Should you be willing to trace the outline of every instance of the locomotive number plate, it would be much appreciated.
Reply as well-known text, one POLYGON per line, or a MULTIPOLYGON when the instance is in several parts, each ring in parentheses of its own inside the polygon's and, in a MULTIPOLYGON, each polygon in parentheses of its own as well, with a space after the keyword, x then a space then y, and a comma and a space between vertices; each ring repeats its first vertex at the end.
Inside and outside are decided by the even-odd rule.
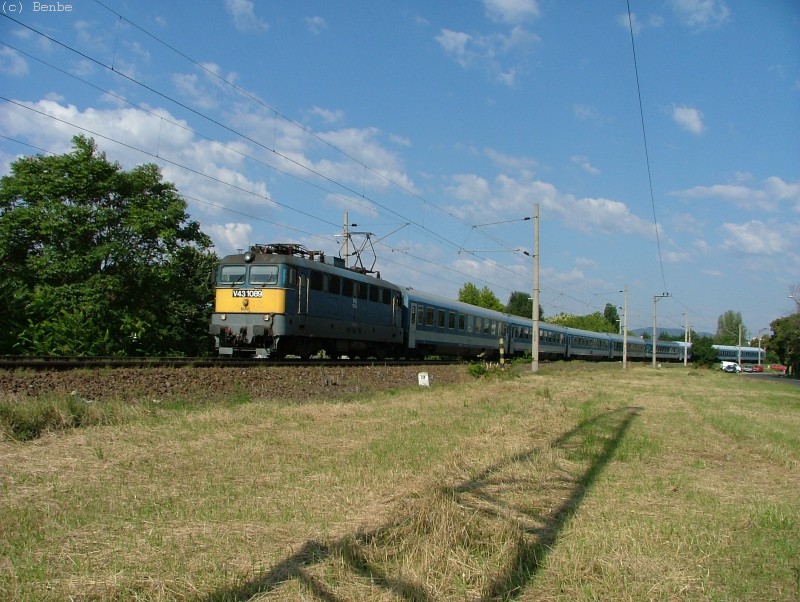
POLYGON ((235 298, 263 298, 263 290, 238 289, 232 290, 232 296, 235 298))

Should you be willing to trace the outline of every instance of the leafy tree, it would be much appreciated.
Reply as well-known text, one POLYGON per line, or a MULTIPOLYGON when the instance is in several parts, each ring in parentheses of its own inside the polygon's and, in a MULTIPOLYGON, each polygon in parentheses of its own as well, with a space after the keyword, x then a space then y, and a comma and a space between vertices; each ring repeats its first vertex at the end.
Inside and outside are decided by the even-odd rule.
MULTIPOLYGON (((511 293, 508 303, 506 307, 506 312, 512 315, 524 317, 532 317, 533 304, 532 299, 530 294, 525 292, 516 291, 511 293)), ((539 309, 539 315, 540 319, 544 319, 544 314, 540 304, 539 309)))
POLYGON ((459 293, 458 300, 473 305, 485 308, 503 312, 505 311, 505 307, 488 287, 484 287, 480 290, 472 283, 468 282, 460 289, 459 293))
POLYGON ((468 282, 459 290, 458 299, 459 301, 473 305, 478 306, 480 305, 480 290, 475 284, 468 282))
POLYGON ((714 343, 712 337, 701 337, 692 341, 692 361, 695 366, 712 366, 718 362, 718 351, 712 347, 714 343))
POLYGON ((800 313, 795 313, 789 316, 780 318, 773 321, 770 326, 774 334, 770 341, 770 348, 772 352, 776 353, 781 363, 787 366, 787 372, 796 376, 800 376, 800 313))
POLYGON ((605 307, 603 315, 606 320, 611 324, 615 326, 615 332, 620 332, 620 323, 621 321, 616 306, 608 302, 605 307))
POLYGON ((714 343, 722 345, 737 345, 739 341, 739 328, 742 327, 742 340, 747 340, 748 336, 747 331, 743 324, 741 313, 728 310, 718 318, 718 325, 716 334, 714 338, 714 343))
POLYGON ((2 352, 87 355, 128 354, 197 354, 208 347, 207 327, 212 291, 210 275, 216 256, 209 251, 212 242, 186 214, 186 204, 171 183, 163 182, 157 165, 145 164, 127 172, 100 153, 92 140, 79 135, 73 139, 74 151, 65 155, 24 157, 11 164, 11 175, 0 178, 0 311, 3 315, 0 348, 2 352))
POLYGON ((612 333, 617 332, 616 326, 608 321, 600 312, 596 312, 585 316, 578 316, 570 314, 561 314, 547 319, 547 322, 568 327, 603 333, 612 333))

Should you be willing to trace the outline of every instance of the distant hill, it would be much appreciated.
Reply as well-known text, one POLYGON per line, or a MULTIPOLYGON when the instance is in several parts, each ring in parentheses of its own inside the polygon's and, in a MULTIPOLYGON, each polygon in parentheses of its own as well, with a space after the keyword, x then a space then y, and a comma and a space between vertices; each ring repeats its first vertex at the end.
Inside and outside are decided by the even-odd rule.
MULTIPOLYGON (((664 331, 672 337, 683 337, 684 333, 684 329, 680 328, 675 328, 657 327, 657 331, 659 335, 664 331)), ((650 327, 644 327, 631 330, 629 331, 640 336, 645 332, 648 336, 652 336, 652 326, 650 327)), ((713 333, 697 332, 696 335, 700 337, 713 337, 713 333)))

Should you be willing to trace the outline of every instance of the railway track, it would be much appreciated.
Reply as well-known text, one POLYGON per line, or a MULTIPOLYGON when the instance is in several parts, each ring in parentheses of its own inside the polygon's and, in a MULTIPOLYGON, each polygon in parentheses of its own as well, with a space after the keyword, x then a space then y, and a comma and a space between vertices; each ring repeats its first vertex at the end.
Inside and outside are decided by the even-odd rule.
POLYGON ((82 369, 123 368, 207 367, 211 368, 232 367, 294 366, 303 367, 325 366, 329 367, 382 366, 410 366, 414 365, 427 366, 458 364, 460 360, 424 360, 330 359, 311 359, 307 360, 290 358, 279 360, 269 360, 253 358, 183 357, 128 357, 112 356, 106 357, 90 356, 70 357, 48 356, 0 356, 0 370, 15 370, 24 369, 40 371, 52 371, 82 369))

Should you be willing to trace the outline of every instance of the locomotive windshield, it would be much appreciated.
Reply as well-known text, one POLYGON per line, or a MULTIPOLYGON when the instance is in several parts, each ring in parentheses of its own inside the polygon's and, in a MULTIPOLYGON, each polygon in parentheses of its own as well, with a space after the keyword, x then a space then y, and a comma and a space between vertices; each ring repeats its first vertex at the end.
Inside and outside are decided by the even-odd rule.
POLYGON ((246 273, 246 266, 242 265, 224 265, 220 267, 219 278, 219 284, 227 284, 231 286, 244 282, 246 273))
POLYGON ((275 285, 278 281, 278 266, 274 265, 252 265, 250 269, 249 283, 253 285, 275 285))
POLYGON ((278 283, 278 279, 279 267, 274 265, 254 265, 250 266, 242 265, 224 265, 220 267, 219 276, 219 284, 231 286, 247 283, 255 286, 274 285, 278 283))

